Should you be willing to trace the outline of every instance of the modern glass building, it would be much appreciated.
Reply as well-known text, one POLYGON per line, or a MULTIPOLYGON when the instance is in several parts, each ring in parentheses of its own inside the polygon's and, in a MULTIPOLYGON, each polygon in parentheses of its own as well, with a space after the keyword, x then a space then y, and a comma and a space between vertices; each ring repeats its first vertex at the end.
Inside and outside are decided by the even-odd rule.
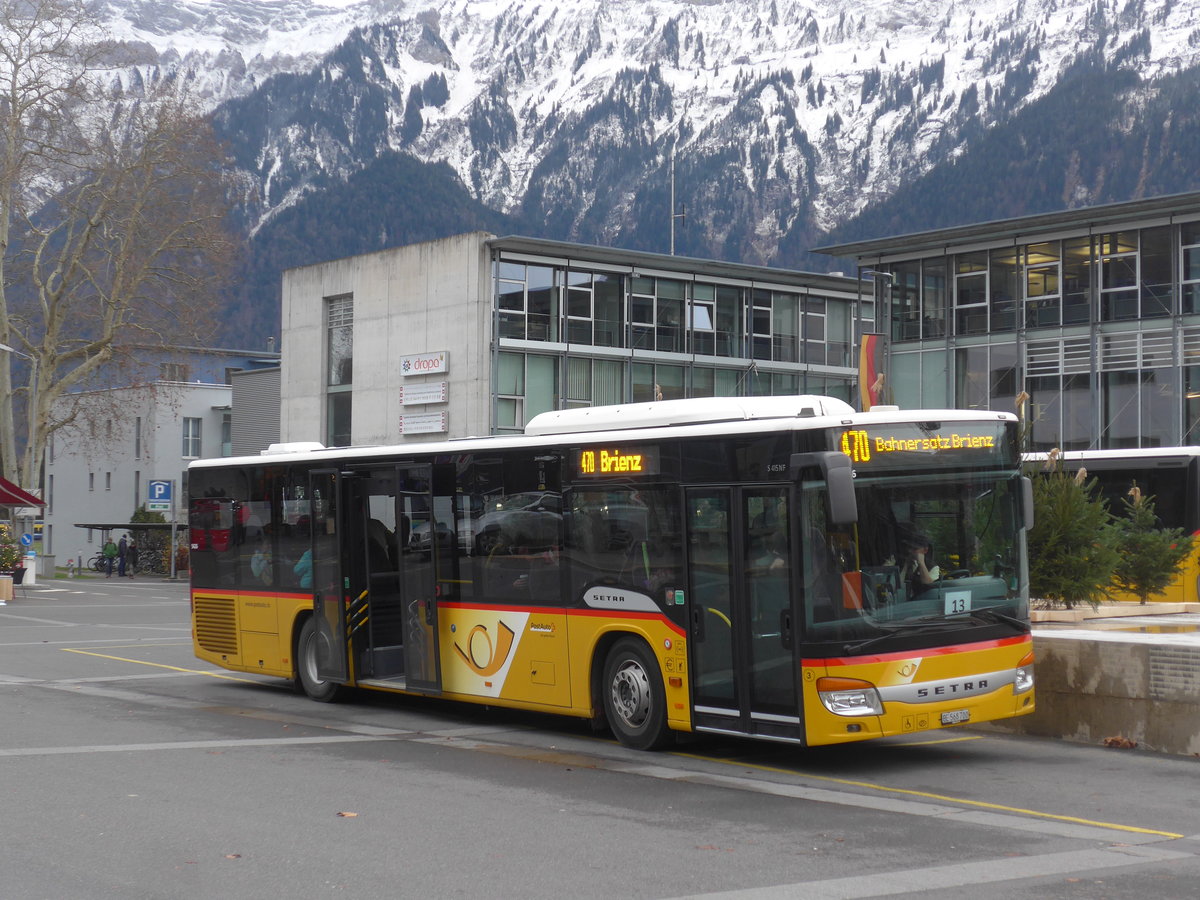
POLYGON ((1068 449, 1154 447, 1200 443, 1200 193, 1190 193, 824 247, 819 252, 856 259, 860 272, 874 278, 873 302, 863 305, 867 328, 882 335, 889 400, 905 406, 984 408, 1013 411, 1018 394, 1027 393, 1032 449, 1068 449))
POLYGON ((854 354, 859 284, 851 278, 526 238, 473 233, 290 270, 284 275, 281 438, 286 441, 318 440, 327 445, 374 444, 520 431, 535 414, 554 409, 689 397, 815 393, 851 399, 857 372, 854 354))

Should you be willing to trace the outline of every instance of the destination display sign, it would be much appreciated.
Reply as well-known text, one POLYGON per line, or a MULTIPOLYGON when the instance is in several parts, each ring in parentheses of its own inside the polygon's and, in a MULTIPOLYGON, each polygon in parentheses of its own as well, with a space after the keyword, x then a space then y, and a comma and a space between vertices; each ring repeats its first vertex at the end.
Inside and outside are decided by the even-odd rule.
POLYGON ((982 423, 948 422, 944 423, 902 423, 846 429, 835 433, 836 447, 849 456, 855 468, 918 468, 930 465, 983 465, 1007 467, 1015 464, 1015 450, 1003 423, 982 423))
POLYGON ((578 477, 635 477, 659 474, 659 455, 657 447, 637 447, 609 446, 576 451, 574 471, 578 477))

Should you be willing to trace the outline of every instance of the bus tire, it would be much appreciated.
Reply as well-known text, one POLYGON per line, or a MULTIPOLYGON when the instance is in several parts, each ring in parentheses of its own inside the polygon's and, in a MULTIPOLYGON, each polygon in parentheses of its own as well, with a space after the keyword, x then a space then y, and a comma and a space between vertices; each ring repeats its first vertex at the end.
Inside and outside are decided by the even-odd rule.
POLYGON ((607 655, 603 671, 602 691, 606 718, 613 733, 620 743, 632 749, 643 750, 659 749, 671 743, 672 734, 667 726, 665 693, 659 669, 653 656, 643 641, 629 636, 616 642, 607 655))
POLYGON ((296 686, 310 698, 319 702, 335 702, 343 692, 343 686, 318 677, 318 664, 317 643, 321 638, 314 617, 310 616, 305 620, 298 636, 295 655, 296 665, 296 686))

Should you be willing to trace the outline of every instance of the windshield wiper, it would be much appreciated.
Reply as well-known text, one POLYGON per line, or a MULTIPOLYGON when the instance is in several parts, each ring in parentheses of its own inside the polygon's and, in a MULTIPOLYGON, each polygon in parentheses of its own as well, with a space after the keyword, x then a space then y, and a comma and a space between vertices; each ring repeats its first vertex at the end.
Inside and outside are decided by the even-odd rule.
POLYGON ((938 630, 950 627, 957 627, 959 622, 941 621, 918 621, 910 624, 880 625, 875 626, 885 632, 854 644, 844 644, 844 653, 856 653, 876 644, 883 642, 902 634, 912 634, 938 630))
POLYGON ((988 607, 976 610, 972 610, 962 614, 978 622, 990 624, 1007 624, 1023 632, 1029 632, 1031 628, 1030 623, 999 611, 995 608, 988 607))

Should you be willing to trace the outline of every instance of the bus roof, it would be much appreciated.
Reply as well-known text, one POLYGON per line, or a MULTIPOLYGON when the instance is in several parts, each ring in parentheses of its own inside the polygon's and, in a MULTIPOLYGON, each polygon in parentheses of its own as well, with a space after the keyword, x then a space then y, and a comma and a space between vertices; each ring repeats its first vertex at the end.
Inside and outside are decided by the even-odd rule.
MULTIPOLYGON (((1184 466, 1191 460, 1200 456, 1200 446, 1175 446, 1171 447, 1064 451, 1059 454, 1059 461, 1073 469, 1081 465, 1095 469, 1121 469, 1131 466, 1144 466, 1155 464, 1166 466, 1184 466)), ((1027 461, 1045 461, 1049 455, 1045 450, 1023 454, 1027 461)))
POLYGON ((835 398, 807 395, 765 397, 699 398, 565 410, 534 416, 524 433, 375 446, 326 447, 314 442, 275 444, 258 456, 215 458, 191 461, 188 469, 240 465, 256 465, 313 461, 322 457, 333 460, 440 454, 463 454, 480 450, 518 449, 571 443, 586 444, 619 440, 632 441, 822 429, 863 424, 889 424, 907 422, 1017 421, 1012 413, 974 410, 903 410, 893 406, 877 407, 869 412, 856 412, 849 404, 835 398))

